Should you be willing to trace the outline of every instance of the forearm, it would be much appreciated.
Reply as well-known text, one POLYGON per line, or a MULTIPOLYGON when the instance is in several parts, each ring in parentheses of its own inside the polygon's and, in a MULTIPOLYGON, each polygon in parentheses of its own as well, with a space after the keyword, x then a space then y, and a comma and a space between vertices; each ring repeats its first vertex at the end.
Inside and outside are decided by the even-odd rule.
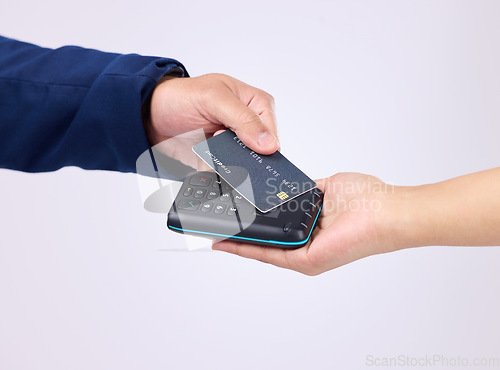
POLYGON ((438 183, 413 187, 396 187, 392 206, 398 207, 394 221, 397 237, 401 246, 406 247, 433 245, 475 246, 500 245, 500 167, 459 177, 438 183))
POLYGON ((75 47, 65 47, 53 50, 0 37, 0 167, 30 172, 52 171, 65 166, 77 166, 87 169, 113 170, 126 172, 135 171, 137 157, 150 147, 142 126, 141 107, 154 88, 158 80, 164 75, 182 67, 178 62, 165 58, 134 55, 122 55, 75 47))

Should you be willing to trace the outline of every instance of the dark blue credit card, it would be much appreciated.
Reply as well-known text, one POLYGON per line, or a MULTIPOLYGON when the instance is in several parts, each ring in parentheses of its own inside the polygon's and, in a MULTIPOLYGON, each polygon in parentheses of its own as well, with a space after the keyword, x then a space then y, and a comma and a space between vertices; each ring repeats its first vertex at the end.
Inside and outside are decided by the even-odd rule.
POLYGON ((316 183, 307 176, 280 153, 276 152, 270 155, 262 155, 250 150, 230 129, 220 134, 193 146, 193 151, 214 170, 230 185, 260 211, 265 213, 298 196, 316 187, 316 183))

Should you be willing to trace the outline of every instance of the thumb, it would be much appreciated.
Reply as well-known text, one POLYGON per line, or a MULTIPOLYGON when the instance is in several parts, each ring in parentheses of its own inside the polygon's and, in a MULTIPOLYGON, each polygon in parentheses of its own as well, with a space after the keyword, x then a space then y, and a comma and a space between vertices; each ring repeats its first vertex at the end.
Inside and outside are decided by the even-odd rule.
POLYGON ((320 179, 316 179, 315 181, 317 185, 317 188, 324 192, 326 191, 326 187, 328 179, 329 178, 324 178, 320 179))
POLYGON ((271 154, 278 150, 278 139, 266 126, 259 115, 239 100, 231 91, 227 91, 216 98, 211 105, 211 112, 215 119, 221 124, 235 132, 238 137, 243 141, 243 143, 253 150, 261 154, 271 154))

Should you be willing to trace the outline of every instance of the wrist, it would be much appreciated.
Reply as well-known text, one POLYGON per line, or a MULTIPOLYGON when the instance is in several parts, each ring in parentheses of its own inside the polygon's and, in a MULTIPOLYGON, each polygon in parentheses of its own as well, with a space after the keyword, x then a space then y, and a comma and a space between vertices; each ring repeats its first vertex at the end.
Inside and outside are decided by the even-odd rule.
POLYGON ((143 105, 141 111, 144 130, 151 147, 161 142, 165 139, 158 128, 161 128, 161 123, 158 118, 161 114, 162 99, 161 97, 162 93, 161 91, 165 82, 172 79, 179 78, 175 76, 166 75, 159 80, 150 96, 146 100, 143 105))
POLYGON ((397 250, 414 247, 432 245, 438 243, 436 237, 441 230, 440 220, 436 219, 438 213, 433 211, 439 207, 439 198, 437 195, 436 183, 431 185, 411 186, 394 186, 390 193, 385 194, 386 199, 383 203, 383 209, 381 209, 381 222, 379 227, 380 231, 385 237, 391 250, 397 250))

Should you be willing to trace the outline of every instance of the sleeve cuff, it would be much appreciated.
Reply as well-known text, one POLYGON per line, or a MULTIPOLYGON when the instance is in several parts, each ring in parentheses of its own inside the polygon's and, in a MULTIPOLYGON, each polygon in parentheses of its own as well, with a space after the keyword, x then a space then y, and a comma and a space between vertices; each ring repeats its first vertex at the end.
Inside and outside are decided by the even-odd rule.
POLYGON ((72 152, 72 162, 66 165, 75 165, 87 169, 113 170, 123 172, 136 172, 136 159, 145 151, 149 149, 149 144, 143 127, 142 112, 142 107, 153 91, 158 81, 165 75, 189 76, 183 65, 175 60, 166 58, 148 57, 133 54, 118 56, 103 72, 92 85, 68 132, 69 138, 74 136, 75 140, 65 141, 66 148, 62 152, 72 152))

